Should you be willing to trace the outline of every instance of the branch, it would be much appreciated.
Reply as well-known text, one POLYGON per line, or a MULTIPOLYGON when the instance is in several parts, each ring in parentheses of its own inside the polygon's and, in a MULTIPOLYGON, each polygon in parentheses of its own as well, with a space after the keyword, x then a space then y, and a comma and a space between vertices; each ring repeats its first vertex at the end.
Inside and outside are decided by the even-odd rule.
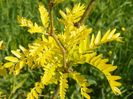
POLYGON ((53 28, 54 30, 53 23, 53 17, 52 13, 53 15, 53 10, 52 9, 54 5, 53 2, 53 0, 52 0, 49 2, 49 6, 50 12, 49 10, 50 20, 50 30, 49 34, 51 37, 54 32, 54 31, 53 28))
MULTIPOLYGON (((53 1, 55 0, 51 0, 49 4, 50 13, 49 11, 50 17, 50 30, 49 35, 52 36, 58 45, 62 53, 63 57, 63 63, 64 71, 66 68, 66 49, 59 39, 58 38, 54 31, 54 27, 53 16, 53 9, 54 5, 53 1)), ((58 95, 59 91, 59 87, 60 89, 59 84, 59 82, 57 86, 57 87, 52 98, 52 99, 56 99, 58 95)), ((65 71, 65 72, 66 72, 67 71, 65 71)))
POLYGON ((51 0, 49 4, 50 13, 49 11, 50 15, 50 31, 49 35, 52 36, 60 48, 63 56, 63 65, 65 69, 66 67, 66 49, 59 39, 58 38, 54 32, 53 19, 53 10, 52 9, 54 6, 53 0, 51 0))
POLYGON ((90 2, 89 2, 87 7, 83 15, 79 21, 80 22, 78 22, 74 25, 78 27, 82 24, 83 24, 87 16, 89 16, 89 15, 92 10, 94 3, 95 5, 95 0, 90 0, 90 2))
POLYGON ((52 36, 60 48, 62 52, 63 56, 63 65, 65 69, 66 67, 66 50, 62 43, 61 42, 55 34, 53 32, 52 36))

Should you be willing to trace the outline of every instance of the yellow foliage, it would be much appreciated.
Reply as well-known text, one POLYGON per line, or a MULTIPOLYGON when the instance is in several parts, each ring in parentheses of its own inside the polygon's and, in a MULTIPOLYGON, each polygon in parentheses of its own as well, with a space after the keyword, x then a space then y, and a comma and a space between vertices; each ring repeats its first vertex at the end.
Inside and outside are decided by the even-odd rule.
POLYGON ((42 23, 46 30, 48 28, 49 22, 48 23, 49 19, 48 15, 49 15, 45 7, 41 4, 39 4, 39 10, 42 23))
POLYGON ((75 81, 76 79, 76 82, 80 85, 81 89, 81 96, 82 94, 85 98, 90 99, 90 96, 87 94, 91 92, 92 91, 88 89, 89 84, 88 83, 86 79, 84 78, 85 77, 80 74, 81 73, 74 72, 72 73, 70 73, 70 74, 75 81))
POLYGON ((60 81, 60 97, 61 99, 65 99, 66 90, 68 89, 68 81, 67 80, 68 74, 61 74, 60 81))
POLYGON ((0 76, 5 76, 7 73, 6 68, 5 70, 4 65, 3 67, 1 62, 0 65, 0 76))
POLYGON ((102 58, 102 54, 98 55, 95 53, 90 53, 92 54, 87 54, 82 57, 85 57, 86 62, 90 64, 100 70, 106 77, 111 87, 111 88, 115 94, 121 94, 121 91, 117 88, 122 85, 120 84, 122 83, 120 83, 115 80, 118 80, 122 77, 118 76, 112 76, 111 73, 112 72, 117 69, 117 66, 114 66, 111 64, 106 63, 108 62, 108 59, 106 59, 102 58))
POLYGON ((31 92, 27 94, 27 98, 25 99, 38 99, 39 95, 41 94, 42 90, 44 87, 44 86, 41 82, 37 82, 36 81, 35 86, 32 90, 31 88, 31 92))
POLYGON ((81 17, 83 14, 85 10, 85 6, 80 4, 81 3, 74 5, 73 9, 66 8, 66 14, 62 11, 61 10, 59 11, 61 16, 64 18, 60 20, 63 22, 66 26, 69 24, 73 25, 71 24, 78 22, 81 18, 81 17))
MULTIPOLYGON (((112 72, 118 67, 107 63, 109 59, 104 59, 102 54, 97 54, 97 50, 94 50, 97 48, 101 46, 101 44, 107 43, 113 41, 121 41, 120 33, 115 33, 116 29, 111 30, 110 28, 104 35, 99 30, 97 34, 98 35, 91 34, 92 32, 92 28, 85 25, 80 25, 80 27, 76 27, 75 25, 81 18, 84 13, 85 9, 85 5, 78 3, 80 4, 75 4, 73 8, 72 9, 68 8, 67 7, 64 13, 61 9, 59 12, 62 17, 62 18, 58 20, 65 25, 64 30, 60 33, 56 34, 48 35, 49 31, 51 28, 49 21, 50 21, 49 14, 46 8, 41 4, 39 4, 39 9, 41 19, 43 26, 39 26, 37 23, 33 23, 32 21, 22 17, 18 17, 18 20, 20 24, 20 26, 24 27, 28 27, 28 30, 31 34, 36 33, 40 33, 42 34, 42 38, 37 39, 37 40, 30 44, 26 50, 25 48, 21 46, 20 45, 18 50, 13 50, 11 51, 13 55, 14 56, 9 56, 5 57, 6 62, 7 61, 4 65, 4 67, 8 69, 9 71, 15 75, 18 75, 25 65, 28 65, 29 68, 32 69, 40 68, 44 70, 44 72, 40 78, 40 82, 39 80, 27 95, 27 99, 38 99, 38 98, 41 93, 43 88, 48 85, 52 83, 57 84, 59 83, 60 89, 59 94, 60 92, 60 97, 61 99, 65 99, 65 97, 68 87, 68 83, 67 78, 69 77, 73 79, 78 83, 81 88, 81 95, 88 99, 90 99, 90 95, 88 94, 91 90, 88 87, 89 85, 87 81, 84 76, 74 70, 73 67, 75 65, 87 63, 93 66, 103 73, 107 79, 112 90, 115 94, 121 94, 121 92, 118 87, 122 85, 116 80, 120 80, 120 76, 111 75, 111 71, 112 72), (62 52, 61 47, 63 44, 63 47, 66 51, 66 57, 63 53, 64 49, 62 52), (52 36, 54 35, 57 37, 56 39, 52 36), (66 61, 66 67, 63 65, 66 61)), ((59 3, 64 0, 54 0, 54 3, 58 4, 59 3)), ((55 33, 54 29, 53 30, 55 33)))
POLYGON ((92 34, 90 39, 88 42, 87 40, 89 39, 85 39, 86 41, 82 41, 81 43, 81 47, 83 45, 85 46, 89 46, 87 48, 83 47, 85 48, 82 47, 84 50, 84 51, 87 50, 92 50, 99 47, 101 45, 108 42, 114 41, 118 41, 122 42, 121 38, 122 39, 120 36, 120 33, 115 33, 116 29, 111 30, 109 29, 103 36, 102 38, 101 31, 98 31, 98 32, 95 38, 94 34, 92 34))
POLYGON ((14 56, 9 56, 5 57, 5 61, 6 59, 7 61, 4 65, 4 67, 9 69, 11 74, 12 73, 14 73, 12 74, 17 75, 20 73, 21 69, 23 69, 23 68, 27 61, 28 62, 27 60, 26 62, 27 57, 29 57, 25 54, 26 52, 26 48, 24 52, 24 47, 20 46, 21 50, 22 48, 23 50, 21 53, 20 50, 15 50, 17 51, 13 50, 11 51, 14 56))
POLYGON ((52 77, 55 73, 55 71, 57 67, 56 63, 54 64, 49 64, 45 67, 45 71, 43 76, 41 78, 41 82, 45 85, 47 85, 51 82, 49 82, 52 78, 52 77))
POLYGON ((40 26, 36 23, 32 23, 32 21, 30 20, 28 20, 25 18, 18 16, 18 21, 20 24, 20 26, 24 27, 28 27, 29 28, 28 31, 29 32, 32 34, 35 33, 41 33, 46 34, 46 30, 41 26, 40 26))

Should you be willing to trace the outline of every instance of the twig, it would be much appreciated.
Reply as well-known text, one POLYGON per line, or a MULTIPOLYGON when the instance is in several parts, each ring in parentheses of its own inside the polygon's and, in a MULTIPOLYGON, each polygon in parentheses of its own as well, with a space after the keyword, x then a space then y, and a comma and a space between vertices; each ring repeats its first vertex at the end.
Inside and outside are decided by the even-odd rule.
POLYGON ((50 17, 50 30, 49 35, 51 36, 53 33, 54 32, 53 27, 53 17, 52 13, 53 15, 53 10, 52 9, 54 5, 53 4, 53 0, 51 0, 49 4, 49 9, 50 9, 49 13, 50 17))
POLYGON ((63 65, 65 69, 66 67, 66 50, 62 43, 61 42, 53 32, 52 36, 60 48, 62 52, 63 56, 63 65))
MULTIPOLYGON (((50 31, 49 35, 52 36, 58 45, 62 53, 63 57, 63 67, 66 68, 66 50, 64 46, 58 38, 55 33, 54 30, 53 16, 53 9, 54 5, 53 0, 51 0, 49 4, 50 13, 49 11, 50 17, 50 31)), ((52 98, 52 99, 56 99, 58 95, 59 91, 59 87, 60 89, 59 84, 59 82, 57 86, 57 87, 52 98)))
POLYGON ((89 15, 92 10, 93 6, 95 2, 95 0, 90 0, 90 2, 89 2, 87 7, 83 15, 79 21, 79 22, 76 23, 75 26, 80 27, 81 24, 83 24, 87 16, 89 16, 89 15))
POLYGON ((49 7, 50 9, 50 31, 49 35, 52 36, 60 48, 62 52, 63 56, 63 65, 65 69, 66 67, 66 50, 64 46, 61 42, 56 35, 54 31, 53 20, 53 18, 52 11, 53 13, 52 9, 54 5, 54 3, 52 1, 54 0, 50 1, 49 7))
POLYGON ((58 84, 55 91, 53 96, 52 99, 57 99, 60 88, 59 83, 58 84))

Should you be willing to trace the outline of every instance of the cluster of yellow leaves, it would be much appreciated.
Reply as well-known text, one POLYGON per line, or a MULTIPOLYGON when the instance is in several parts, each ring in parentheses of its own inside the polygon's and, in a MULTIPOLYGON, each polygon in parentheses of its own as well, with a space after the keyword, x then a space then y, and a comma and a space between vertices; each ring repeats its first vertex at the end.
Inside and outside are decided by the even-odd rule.
POLYGON ((90 99, 90 96, 87 94, 91 92, 92 91, 87 88, 89 85, 87 81, 84 76, 79 73, 75 72, 72 73, 70 73, 70 77, 71 75, 73 79, 77 81, 76 82, 80 85, 81 89, 81 96, 82 94, 85 98, 90 99))
POLYGON ((120 90, 116 87, 122 86, 120 85, 122 84, 116 81, 117 80, 121 78, 120 76, 116 76, 112 75, 111 74, 112 71, 116 70, 117 66, 114 66, 111 64, 106 63, 108 62, 108 59, 106 59, 102 58, 102 54, 98 55, 94 52, 90 54, 86 54, 82 56, 86 58, 85 59, 86 63, 88 63, 100 70, 106 77, 111 87, 111 88, 115 94, 121 94, 120 90))
MULTIPOLYGON (((89 93, 90 91, 88 87, 89 85, 87 81, 84 77, 84 76, 74 70, 69 71, 70 68, 74 68, 72 66, 76 64, 82 64, 86 63, 90 64, 95 67, 105 75, 114 93, 122 94, 118 88, 121 84, 115 80, 117 80, 121 78, 119 76, 111 75, 111 71, 112 73, 116 68, 116 66, 111 65, 113 64, 108 64, 108 59, 103 59, 102 54, 98 55, 95 49, 101 45, 101 44, 106 43, 112 41, 121 41, 121 38, 119 33, 115 33, 116 29, 110 30, 109 30, 102 36, 101 32, 99 31, 95 38, 94 34, 91 34, 92 30, 92 28, 90 28, 85 25, 81 25, 80 27, 76 27, 75 24, 76 23, 80 20, 85 10, 85 6, 81 4, 76 4, 72 9, 66 8, 66 13, 61 10, 59 12, 62 17, 59 21, 59 22, 63 23, 65 27, 63 33, 59 34, 57 34, 57 38, 59 39, 66 49, 67 53, 66 54, 66 61, 69 66, 67 66, 68 71, 64 67, 62 63, 63 63, 63 58, 62 53, 58 45, 55 41, 53 37, 49 36, 45 36, 50 29, 49 22, 49 15, 47 9, 41 4, 39 4, 39 10, 41 19, 43 26, 40 26, 23 17, 18 17, 18 20, 20 24, 20 26, 24 27, 28 27, 28 30, 31 34, 36 33, 41 33, 43 37, 39 39, 34 42, 35 43, 30 44, 28 49, 24 49, 21 45, 19 50, 13 51, 12 52, 13 56, 8 56, 4 58, 8 61, 4 65, 4 67, 9 69, 11 73, 13 73, 16 75, 20 73, 20 70, 25 66, 23 65, 27 65, 32 69, 39 68, 41 67, 44 71, 43 75, 40 77, 40 81, 35 84, 35 86, 27 96, 27 99, 38 99, 39 95, 40 94, 41 94, 43 88, 47 85, 51 83, 57 84, 59 81, 60 89, 60 98, 63 99, 65 98, 65 95, 68 88, 68 83, 67 78, 70 77, 76 81, 79 85, 81 88, 81 95, 88 99, 90 99, 89 93)), ((58 0, 55 0, 56 3, 58 3, 58 0)), ((59 0, 59 2, 61 1, 63 0, 59 0)))
POLYGON ((42 22, 42 23, 46 30, 48 28, 49 22, 48 23, 49 19, 47 9, 41 4, 40 3, 39 8, 40 15, 42 22))
POLYGON ((36 81, 35 86, 32 90, 31 88, 31 92, 27 94, 27 99, 38 99, 39 95, 40 94, 41 94, 43 87, 44 89, 44 84, 41 83, 41 82, 37 82, 36 81))
POLYGON ((61 99, 65 99, 66 90, 68 89, 68 81, 67 80, 68 74, 61 74, 60 81, 60 95, 61 99))
POLYGON ((77 4, 73 7, 73 9, 72 10, 68 8, 66 8, 66 13, 61 10, 59 12, 63 19, 60 19, 60 23, 61 22, 65 25, 65 29, 70 30, 70 31, 74 28, 74 24, 78 22, 81 18, 81 17, 83 14, 85 10, 85 6, 80 4, 81 3, 77 4))
POLYGON ((24 66, 27 61, 28 63, 27 59, 27 55, 28 57, 27 51, 24 47, 20 46, 20 49, 16 50, 17 51, 13 50, 11 51, 14 56, 6 56, 5 59, 6 60, 8 61, 4 64, 4 67, 9 69, 11 71, 8 73, 14 73, 12 74, 17 75, 21 72, 20 71, 24 66))
POLYGON ((6 69, 2 66, 2 63, 0 63, 0 76, 5 76, 7 73, 6 69))
MULTIPOLYGON (((5 76, 7 72, 6 73, 6 69, 2 66, 4 64, 0 62, 0 76, 5 76)), ((0 41, 0 50, 3 50, 4 48, 3 41, 0 41)))
POLYGON ((27 18, 22 18, 19 16, 18 15, 18 19, 21 24, 21 26, 26 27, 28 27, 28 32, 32 33, 30 34, 37 33, 41 33, 46 34, 46 31, 42 28, 44 27, 40 26, 36 23, 32 23, 32 21, 30 20, 25 19, 27 18))
POLYGON ((104 43, 110 42, 114 40, 119 41, 121 41, 120 33, 117 33, 115 34, 116 29, 111 30, 109 29, 102 38, 101 36, 101 32, 100 31, 98 32, 96 38, 93 33, 93 35, 92 35, 89 46, 90 48, 94 48, 104 43))

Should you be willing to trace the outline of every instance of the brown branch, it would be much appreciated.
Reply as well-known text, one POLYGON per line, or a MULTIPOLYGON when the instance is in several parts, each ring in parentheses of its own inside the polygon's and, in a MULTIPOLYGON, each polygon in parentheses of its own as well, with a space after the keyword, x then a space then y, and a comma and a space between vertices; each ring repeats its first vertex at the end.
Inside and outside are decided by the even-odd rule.
POLYGON ((63 56, 63 65, 65 69, 66 67, 66 50, 62 43, 61 42, 55 34, 53 32, 52 36, 60 48, 62 52, 63 56))
POLYGON ((93 5, 95 4, 95 0, 90 0, 90 2, 89 2, 85 11, 83 15, 79 21, 79 22, 76 23, 75 26, 80 27, 81 24, 83 24, 87 16, 89 16, 91 11, 92 11, 93 5))
MULTIPOLYGON (((50 30, 49 35, 52 36, 58 45, 62 53, 63 57, 63 65, 65 71, 66 68, 66 49, 59 39, 58 38, 54 31, 54 27, 53 16, 53 9, 54 5, 53 1, 55 0, 51 0, 49 4, 50 13, 49 11, 50 17, 50 30)), ((52 99, 56 99, 58 96, 59 90, 60 86, 59 88, 59 81, 58 84, 53 96, 52 99)))
POLYGON ((52 36, 60 48, 63 56, 63 65, 65 69, 66 67, 66 50, 64 46, 61 42, 56 35, 54 31, 54 27, 53 24, 54 26, 53 21, 53 10, 52 9, 54 6, 53 0, 51 0, 49 4, 50 13, 49 11, 50 15, 50 31, 49 35, 52 36))
POLYGON ((51 36, 52 35, 54 31, 53 28, 54 28, 53 25, 53 17, 52 13, 53 15, 53 10, 52 9, 54 5, 53 4, 53 0, 51 0, 49 3, 49 8, 50 12, 49 10, 50 20, 50 30, 49 35, 51 36))

